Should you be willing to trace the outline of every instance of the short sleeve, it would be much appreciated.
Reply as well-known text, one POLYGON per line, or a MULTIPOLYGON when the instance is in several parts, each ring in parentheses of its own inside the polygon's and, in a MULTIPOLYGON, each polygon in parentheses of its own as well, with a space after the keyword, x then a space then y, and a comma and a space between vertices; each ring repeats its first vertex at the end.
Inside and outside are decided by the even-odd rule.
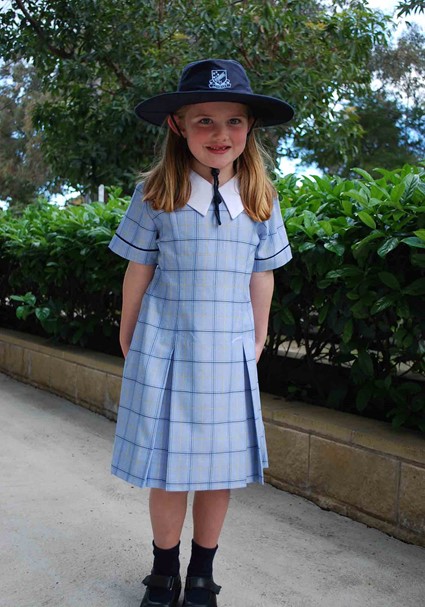
POLYGON ((254 272, 266 271, 275 269, 284 265, 292 259, 292 255, 283 221, 278 199, 276 199, 273 204, 272 216, 266 221, 259 225, 259 233, 260 241, 257 247, 253 269, 254 272))
POLYGON ((158 231, 152 216, 153 212, 151 206, 148 202, 143 201, 142 186, 140 183, 135 189, 130 204, 111 241, 109 247, 113 252, 128 260, 147 265, 156 265, 158 257, 159 250, 157 242, 158 235, 158 231))

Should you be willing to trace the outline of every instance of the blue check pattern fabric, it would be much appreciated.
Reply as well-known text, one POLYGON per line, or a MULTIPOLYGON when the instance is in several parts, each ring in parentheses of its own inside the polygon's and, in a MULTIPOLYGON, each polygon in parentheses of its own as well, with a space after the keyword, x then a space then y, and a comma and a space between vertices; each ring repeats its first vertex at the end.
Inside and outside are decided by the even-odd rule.
MULTIPOLYGON (((114 253, 134 262, 156 266, 154 275, 143 298, 130 349, 125 364, 112 461, 112 473, 136 486, 161 488, 170 491, 206 490, 243 487, 252 482, 263 482, 263 468, 267 466, 267 455, 257 376, 253 314, 249 288, 252 272, 272 270, 290 261, 291 253, 278 202, 274 203, 272 217, 263 223, 255 222, 242 210, 230 213, 225 204, 225 185, 221 190, 224 202, 219 205, 222 224, 218 225, 212 206, 198 199, 171 213, 154 210, 149 202, 143 201, 143 186, 137 185, 130 205, 109 246, 114 253)), ((212 196, 212 186, 206 180, 195 196, 212 196)))

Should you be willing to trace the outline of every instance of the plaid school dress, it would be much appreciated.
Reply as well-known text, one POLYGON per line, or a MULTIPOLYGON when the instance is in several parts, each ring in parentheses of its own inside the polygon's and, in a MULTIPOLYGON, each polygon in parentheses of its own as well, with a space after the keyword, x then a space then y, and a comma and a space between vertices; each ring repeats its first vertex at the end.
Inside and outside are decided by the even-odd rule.
POLYGON ((171 213, 154 210, 148 202, 143 201, 142 186, 137 185, 128 209, 109 246, 113 252, 135 262, 156 266, 154 276, 145 293, 125 364, 112 461, 112 473, 134 485, 178 491, 238 488, 253 482, 263 482, 263 467, 267 467, 267 455, 257 376, 253 314, 249 286, 252 272, 272 270, 290 261, 291 253, 278 202, 275 201, 271 218, 264 222, 254 222, 244 211, 235 177, 219 189, 225 204, 220 204, 221 226, 217 222, 212 203, 212 185, 193 171, 191 175, 192 195, 187 205, 171 213))

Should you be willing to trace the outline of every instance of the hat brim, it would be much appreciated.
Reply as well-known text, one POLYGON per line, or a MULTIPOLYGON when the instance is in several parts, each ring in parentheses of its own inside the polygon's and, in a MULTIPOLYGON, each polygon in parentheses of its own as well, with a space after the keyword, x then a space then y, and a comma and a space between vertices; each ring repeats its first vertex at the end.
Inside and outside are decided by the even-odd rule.
POLYGON ((168 115, 174 113, 184 105, 199 103, 225 101, 245 104, 252 109, 254 117, 259 120, 259 126, 274 126, 288 122, 293 118, 294 110, 289 104, 277 98, 261 95, 221 91, 194 91, 166 93, 152 97, 138 104, 135 109, 136 115, 143 120, 158 126, 163 124, 168 115))

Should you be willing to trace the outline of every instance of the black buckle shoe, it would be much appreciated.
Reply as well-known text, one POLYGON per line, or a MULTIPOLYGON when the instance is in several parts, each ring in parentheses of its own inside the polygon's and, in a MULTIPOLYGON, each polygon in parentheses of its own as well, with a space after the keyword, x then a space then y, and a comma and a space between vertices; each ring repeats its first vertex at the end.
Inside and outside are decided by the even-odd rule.
POLYGON ((212 578, 209 578, 193 576, 186 579, 185 590, 185 595, 182 607, 217 607, 217 599, 216 597, 219 593, 222 587, 216 584, 215 584, 212 578), (199 603, 194 603, 190 601, 186 598, 186 591, 196 588, 200 588, 208 590, 209 594, 207 602, 201 604, 199 603))
POLYGON ((147 587, 146 591, 141 603, 140 607, 176 607, 177 605, 181 590, 181 580, 180 575, 176 576, 168 576, 153 574, 153 573, 144 578, 143 582, 147 587), (150 588, 157 588, 166 589, 172 592, 171 600, 166 601, 153 601, 150 597, 150 588))

